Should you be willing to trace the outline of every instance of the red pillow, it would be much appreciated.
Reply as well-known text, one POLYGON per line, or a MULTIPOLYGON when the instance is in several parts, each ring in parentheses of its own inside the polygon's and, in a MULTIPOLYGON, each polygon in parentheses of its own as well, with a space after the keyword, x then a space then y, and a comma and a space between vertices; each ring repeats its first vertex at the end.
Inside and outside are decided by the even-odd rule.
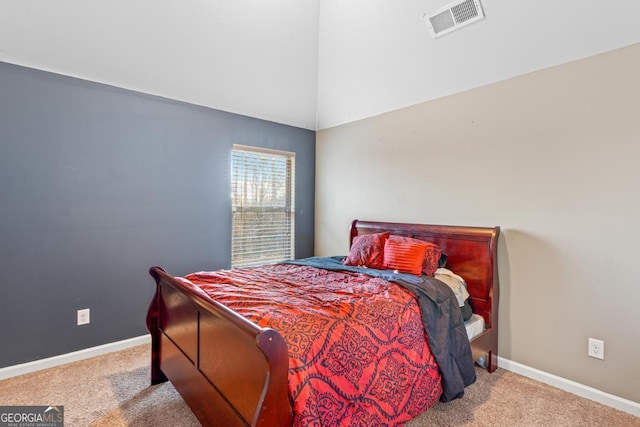
POLYGON ((440 247, 432 243, 425 242, 428 246, 425 255, 422 271, 425 274, 429 276, 433 276, 438 266, 439 261, 442 251, 440 247))
POLYGON ((384 268, 396 270, 402 273, 407 273, 417 275, 421 275, 425 260, 425 256, 429 243, 412 238, 397 236, 390 236, 387 240, 384 249, 384 268))
POLYGON ((390 234, 388 231, 383 233, 359 235, 355 237, 352 246, 348 255, 344 261, 344 265, 361 266, 366 266, 370 268, 383 269, 384 253, 385 243, 390 234))

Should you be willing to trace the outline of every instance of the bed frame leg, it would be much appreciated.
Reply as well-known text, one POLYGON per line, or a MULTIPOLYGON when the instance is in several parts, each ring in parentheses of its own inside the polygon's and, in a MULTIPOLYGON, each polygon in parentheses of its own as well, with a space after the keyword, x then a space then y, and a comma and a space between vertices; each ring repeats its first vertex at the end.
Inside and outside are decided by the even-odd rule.
POLYGON ((490 351, 487 355, 488 360, 487 361, 487 370, 489 373, 493 373, 497 368, 497 357, 496 352, 492 351, 490 351))
POLYGON ((151 384, 154 385, 168 381, 168 379, 160 368, 160 336, 161 332, 159 326, 159 305, 160 292, 159 277, 154 269, 159 269, 165 271, 157 267, 151 267, 150 272, 156 281, 156 292, 150 304, 146 319, 147 327, 150 332, 152 342, 151 345, 151 384))
POLYGON ((151 365, 151 384, 154 385, 169 381, 165 375, 160 368, 159 337, 155 333, 152 337, 152 342, 151 365))

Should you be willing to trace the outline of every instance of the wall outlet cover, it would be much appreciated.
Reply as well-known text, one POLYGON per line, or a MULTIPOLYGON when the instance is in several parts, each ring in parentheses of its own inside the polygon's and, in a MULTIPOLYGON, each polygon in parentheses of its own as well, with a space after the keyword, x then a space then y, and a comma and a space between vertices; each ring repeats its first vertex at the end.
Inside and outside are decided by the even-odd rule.
POLYGON ((85 325, 90 323, 90 309, 86 308, 88 309, 82 309, 77 311, 77 325, 85 325))
POLYGON ((591 338, 589 338, 588 345, 588 356, 604 360, 604 341, 591 338))

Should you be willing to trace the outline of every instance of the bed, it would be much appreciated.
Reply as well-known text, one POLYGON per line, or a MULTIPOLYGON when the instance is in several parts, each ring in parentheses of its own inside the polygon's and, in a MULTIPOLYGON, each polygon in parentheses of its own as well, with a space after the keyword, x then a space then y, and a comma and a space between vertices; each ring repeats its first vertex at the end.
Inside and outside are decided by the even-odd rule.
MULTIPOLYGON (((156 282, 156 291, 147 315, 147 324, 152 340, 151 369, 151 383, 156 384, 170 380, 203 425, 240 426, 288 426, 292 424, 294 407, 300 405, 299 400, 293 400, 289 384, 291 377, 289 364, 290 352, 283 334, 292 343, 287 330, 260 326, 239 313, 242 303, 236 312, 205 291, 202 285, 195 283, 200 276, 189 275, 193 280, 171 276, 159 267, 151 267, 150 273, 156 282)), ((351 225, 349 237, 352 243, 358 236, 387 232, 437 244, 448 257, 448 267, 465 278, 470 296, 469 300, 474 312, 477 331, 469 346, 474 360, 482 360, 488 371, 493 372, 497 368, 498 345, 498 310, 499 288, 497 269, 497 241, 500 227, 489 228, 362 221, 356 220, 351 225)))

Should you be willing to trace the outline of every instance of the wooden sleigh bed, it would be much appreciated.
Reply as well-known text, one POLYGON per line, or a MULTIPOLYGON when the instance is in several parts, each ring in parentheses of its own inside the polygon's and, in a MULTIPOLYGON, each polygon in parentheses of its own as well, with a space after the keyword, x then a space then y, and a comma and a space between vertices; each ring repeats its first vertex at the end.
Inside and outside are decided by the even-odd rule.
MULTIPOLYGON (((293 423, 292 406, 288 388, 288 352, 287 345, 281 334, 270 328, 262 328, 218 302, 187 280, 171 276, 159 267, 151 267, 150 273, 158 285, 147 315, 147 325, 152 337, 151 382, 155 384, 170 380, 203 425, 238 426, 288 426, 293 423)), ((448 255, 448 267, 466 280, 473 312, 483 317, 486 329, 470 342, 474 360, 484 356, 487 370, 492 373, 497 367, 498 345, 498 313, 499 285, 497 269, 497 247, 499 227, 490 228, 356 221, 351 224, 350 241, 359 235, 385 232, 435 243, 448 255)))

